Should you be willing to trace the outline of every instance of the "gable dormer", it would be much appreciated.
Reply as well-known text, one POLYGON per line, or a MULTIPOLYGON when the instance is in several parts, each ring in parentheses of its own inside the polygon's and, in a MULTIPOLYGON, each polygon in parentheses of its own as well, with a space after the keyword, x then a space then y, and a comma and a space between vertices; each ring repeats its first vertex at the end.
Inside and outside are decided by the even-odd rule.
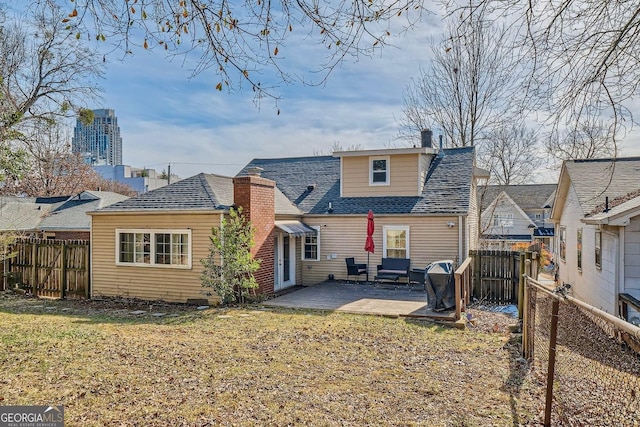
POLYGON ((340 173, 341 197, 412 196, 421 196, 429 167, 437 152, 433 147, 416 147, 410 148, 346 151, 334 152, 334 157, 340 157, 340 173))

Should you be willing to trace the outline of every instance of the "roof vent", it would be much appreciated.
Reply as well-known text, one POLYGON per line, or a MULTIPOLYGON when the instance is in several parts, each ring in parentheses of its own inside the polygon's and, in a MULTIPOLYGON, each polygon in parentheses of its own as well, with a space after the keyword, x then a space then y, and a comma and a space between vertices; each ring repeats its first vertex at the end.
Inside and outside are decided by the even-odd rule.
POLYGON ((247 169, 247 175, 252 176, 261 176, 261 174, 264 170, 264 169, 260 167, 255 166, 247 169))
POLYGON ((443 147, 443 135, 439 135, 439 149, 438 156, 440 157, 444 157, 445 155, 445 153, 443 147))
POLYGON ((316 184, 311 184, 307 186, 307 191, 309 192, 313 191, 316 187, 316 184))

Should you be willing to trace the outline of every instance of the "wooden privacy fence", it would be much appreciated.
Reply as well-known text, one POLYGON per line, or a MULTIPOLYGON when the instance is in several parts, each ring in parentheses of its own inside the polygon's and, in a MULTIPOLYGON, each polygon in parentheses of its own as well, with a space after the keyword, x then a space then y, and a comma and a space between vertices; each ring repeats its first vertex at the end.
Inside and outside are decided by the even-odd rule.
POLYGON ((537 262, 538 258, 535 252, 529 251, 524 252, 516 251, 479 250, 470 252, 470 256, 473 260, 473 297, 480 301, 492 304, 514 304, 518 302, 519 281, 524 272, 525 260, 531 260, 533 263, 532 267, 537 271, 537 262))
POLYGON ((474 265, 473 271, 474 287, 474 296, 479 300, 489 303, 515 303, 517 300, 517 283, 519 279, 517 264, 519 257, 519 252, 511 251, 479 250, 470 252, 474 265))
POLYGON ((14 282, 27 291, 39 296, 62 298, 88 298, 90 289, 89 250, 89 241, 81 240, 69 241, 63 240, 20 239, 15 242, 12 251, 16 254, 5 262, 5 280, 9 283, 14 282))

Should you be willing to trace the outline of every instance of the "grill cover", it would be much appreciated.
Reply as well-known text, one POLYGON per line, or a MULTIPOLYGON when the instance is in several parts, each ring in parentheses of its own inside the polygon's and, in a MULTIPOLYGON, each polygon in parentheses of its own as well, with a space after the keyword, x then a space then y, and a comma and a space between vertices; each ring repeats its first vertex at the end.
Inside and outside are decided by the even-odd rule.
POLYGON ((428 265, 425 270, 425 286, 428 297, 428 308, 435 311, 442 311, 455 307, 455 290, 453 264, 453 260, 441 260, 428 265))

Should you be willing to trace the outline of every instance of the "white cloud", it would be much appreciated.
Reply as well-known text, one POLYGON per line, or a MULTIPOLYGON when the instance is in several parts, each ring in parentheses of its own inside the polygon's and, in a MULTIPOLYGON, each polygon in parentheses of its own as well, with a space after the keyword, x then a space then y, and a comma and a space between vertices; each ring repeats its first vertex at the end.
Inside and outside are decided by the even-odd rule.
MULTIPOLYGON (((298 84, 280 87, 283 98, 278 104, 279 116, 272 101, 266 100, 257 108, 250 93, 228 93, 215 90, 216 78, 206 72, 192 79, 178 61, 165 61, 159 53, 137 52, 123 62, 113 61, 109 64, 104 106, 115 109, 122 132, 124 162, 133 166, 162 169, 172 162, 172 170, 184 177, 203 171, 233 176, 253 158, 307 156, 319 151, 327 153, 336 141, 345 146, 360 145, 368 149, 390 145, 397 133, 396 117, 401 114, 403 89, 427 58, 425 31, 416 31, 392 40, 393 45, 382 50, 379 57, 363 57, 356 61, 347 60, 335 69, 324 86, 314 87, 298 84)), ((307 56, 324 48, 302 40, 301 45, 288 47, 284 52, 292 57, 289 62, 302 74, 307 56)), ((427 27, 434 29, 435 25, 432 21, 427 27)))
MULTIPOLYGON (((430 51, 428 38, 437 35, 441 25, 440 17, 426 14, 421 24, 411 32, 390 39, 391 44, 378 52, 375 57, 361 57, 356 61, 349 58, 335 68, 323 87, 310 87, 302 84, 282 85, 277 89, 282 98, 278 104, 279 116, 273 101, 266 99, 257 109, 251 91, 231 94, 215 90, 218 79, 212 72, 205 72, 190 79, 191 64, 177 57, 170 61, 163 59, 163 52, 137 52, 122 63, 109 56, 104 105, 94 107, 115 108, 122 131, 124 162, 133 166, 146 166, 162 170, 171 162, 173 171, 184 177, 203 172, 234 175, 253 158, 266 158, 307 156, 319 151, 327 153, 336 141, 343 146, 360 145, 366 148, 379 148, 392 144, 397 134, 397 118, 402 116, 402 92, 411 79, 418 75, 420 67, 426 65, 430 51)), ((312 59, 324 54, 325 47, 315 45, 301 35, 290 39, 280 51, 289 70, 298 76, 318 77, 309 70, 318 62, 312 59)), ((640 137, 635 130, 629 134, 623 144, 623 155, 640 155, 640 137)), ((535 182, 552 182, 556 171, 543 171, 535 182)))

